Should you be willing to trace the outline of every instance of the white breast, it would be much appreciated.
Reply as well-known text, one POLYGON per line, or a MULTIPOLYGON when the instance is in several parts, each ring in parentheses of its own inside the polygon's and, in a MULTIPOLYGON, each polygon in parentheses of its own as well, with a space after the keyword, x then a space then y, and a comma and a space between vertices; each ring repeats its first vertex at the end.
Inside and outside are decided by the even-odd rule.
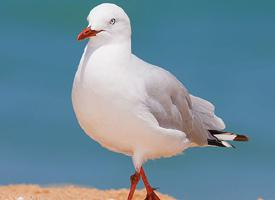
POLYGON ((142 95, 137 98, 137 94, 140 94, 142 89, 142 84, 138 83, 133 78, 129 79, 131 76, 129 70, 125 70, 124 66, 117 66, 105 59, 101 60, 100 56, 93 54, 86 63, 86 65, 80 65, 75 77, 72 94, 73 106, 78 120, 81 126, 88 135, 105 147, 114 151, 131 155, 135 144, 135 133, 128 130, 142 131, 137 126, 137 118, 133 116, 136 112, 128 112, 130 111, 139 110, 138 107, 143 105, 137 104, 137 99, 142 97, 142 95))

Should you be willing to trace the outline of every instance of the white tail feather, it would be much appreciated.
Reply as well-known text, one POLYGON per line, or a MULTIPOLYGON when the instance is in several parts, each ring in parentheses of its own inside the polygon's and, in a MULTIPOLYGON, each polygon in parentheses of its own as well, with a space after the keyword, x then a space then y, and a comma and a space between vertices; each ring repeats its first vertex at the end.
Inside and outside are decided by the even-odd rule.
POLYGON ((226 147, 233 147, 234 149, 234 146, 229 143, 225 141, 221 141, 222 144, 226 147))
POLYGON ((222 140, 232 141, 238 136, 235 134, 229 134, 225 133, 223 134, 216 134, 214 135, 217 139, 222 140))

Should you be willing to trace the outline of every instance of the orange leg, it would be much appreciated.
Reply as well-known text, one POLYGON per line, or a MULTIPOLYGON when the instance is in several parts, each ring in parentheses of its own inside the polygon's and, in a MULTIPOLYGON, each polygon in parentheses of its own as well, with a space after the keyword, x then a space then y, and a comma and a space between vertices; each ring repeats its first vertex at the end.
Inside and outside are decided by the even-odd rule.
POLYGON ((135 171, 135 175, 134 173, 130 178, 131 185, 130 187, 130 191, 128 195, 128 200, 132 200, 136 187, 140 179, 140 173, 136 172, 135 171))
POLYGON ((154 189, 155 188, 152 188, 148 181, 148 180, 142 167, 141 166, 140 173, 140 174, 144 183, 147 193, 147 195, 145 199, 146 200, 160 200, 160 198, 155 194, 154 189))

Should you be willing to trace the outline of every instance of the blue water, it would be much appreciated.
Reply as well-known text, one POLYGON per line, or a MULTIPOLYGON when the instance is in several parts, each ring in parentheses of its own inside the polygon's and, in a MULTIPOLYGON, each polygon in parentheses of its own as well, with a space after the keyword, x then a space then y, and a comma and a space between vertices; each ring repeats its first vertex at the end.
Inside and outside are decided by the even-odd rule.
MULTIPOLYGON (((154 1, 113 1, 124 7, 132 20, 133 32, 133 52, 147 61, 164 67, 176 75, 193 94, 206 98, 215 104, 217 113, 223 117, 229 130, 248 134, 251 139, 249 143, 236 143, 237 149, 207 148, 190 149, 180 156, 148 162, 145 167, 152 185, 158 187, 161 192, 170 194, 180 199, 201 200, 199 199, 224 200, 238 199, 247 200, 256 199, 261 195, 265 200, 275 199, 275 129, 274 122, 275 100, 275 1, 248 1, 244 0, 220 1, 216 0, 154 1)), ((133 173, 133 167, 130 158, 105 150, 85 135, 78 125, 73 112, 70 98, 72 81, 85 44, 76 41, 76 36, 87 24, 85 20, 90 9, 101 1, 75 1, 69 0, 51 1, 26 1, 15 0, 1 2, 0 13, 0 146, 0 184, 35 183, 46 185, 67 183, 84 185, 107 189, 129 187, 129 175, 133 173)))

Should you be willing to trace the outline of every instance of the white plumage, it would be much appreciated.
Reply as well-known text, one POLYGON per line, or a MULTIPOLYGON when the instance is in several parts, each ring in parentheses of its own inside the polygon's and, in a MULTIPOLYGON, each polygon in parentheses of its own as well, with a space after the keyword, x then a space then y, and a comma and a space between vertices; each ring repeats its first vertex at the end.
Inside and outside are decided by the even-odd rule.
POLYGON ((131 53, 131 30, 129 18, 121 8, 113 4, 101 4, 93 9, 88 16, 89 26, 87 35, 90 29, 94 31, 85 49, 75 76, 72 93, 73 107, 80 125, 88 135, 104 147, 113 151, 125 154, 133 157, 133 163, 138 172, 144 162, 149 159, 173 156, 192 146, 208 146, 208 139, 214 139, 207 129, 221 130, 225 128, 223 121, 214 114, 214 106, 206 100, 190 95, 185 87, 172 75, 163 69, 145 62, 131 53))

